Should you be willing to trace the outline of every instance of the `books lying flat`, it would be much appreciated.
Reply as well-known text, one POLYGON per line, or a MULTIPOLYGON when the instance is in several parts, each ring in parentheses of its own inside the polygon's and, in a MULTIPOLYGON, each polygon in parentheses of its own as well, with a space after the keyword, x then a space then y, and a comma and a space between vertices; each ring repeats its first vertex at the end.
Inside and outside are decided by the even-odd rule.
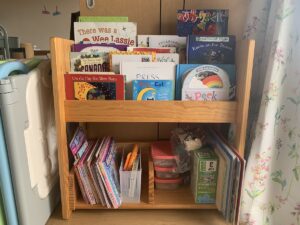
POLYGON ((86 43, 109 43, 122 44, 130 46, 135 46, 136 44, 137 27, 136 23, 128 22, 117 22, 119 23, 111 22, 85 22, 83 23, 79 22, 74 22, 74 26, 75 44, 83 42, 86 43))
POLYGON ((120 72, 126 76, 126 99, 131 100, 132 100, 132 81, 135 80, 169 80, 174 81, 175 79, 176 64, 171 62, 164 63, 158 62, 121 62, 120 67, 120 72))
POLYGON ((85 74, 65 74, 65 79, 66 99, 69 100, 124 100, 124 91, 125 79, 123 75, 107 75, 85 74))
POLYGON ((217 9, 207 10, 202 10, 196 9, 198 10, 177 10, 177 35, 182 36, 186 36, 194 34, 197 35, 227 35, 228 25, 228 10, 221 10, 217 9))
POLYGON ((205 36, 201 36, 189 35, 187 42, 187 63, 190 64, 235 64, 235 36, 211 36, 213 37, 205 36))

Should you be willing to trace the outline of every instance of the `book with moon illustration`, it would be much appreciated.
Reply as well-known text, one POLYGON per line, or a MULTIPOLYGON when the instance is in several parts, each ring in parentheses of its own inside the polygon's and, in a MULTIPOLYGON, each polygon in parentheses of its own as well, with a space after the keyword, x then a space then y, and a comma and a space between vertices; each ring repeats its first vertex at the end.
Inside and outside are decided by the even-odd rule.
POLYGON ((132 100, 132 81, 135 80, 170 80, 174 81, 175 79, 176 68, 176 64, 172 62, 121 62, 120 67, 120 73, 126 76, 126 99, 131 100, 132 100))
POLYGON ((148 101, 149 100, 174 100, 174 84, 172 80, 134 80, 133 82, 132 80, 133 92, 133 100, 137 100, 139 101, 144 100, 148 101))
POLYGON ((124 93, 125 79, 123 75, 111 75, 79 74, 65 74, 65 79, 66 99, 69 100, 124 100, 124 93))
POLYGON ((130 46, 136 46, 137 24, 132 22, 74 22, 74 29, 75 43, 109 43, 122 44, 130 46))
POLYGON ((198 10, 177 10, 177 35, 182 36, 186 36, 194 34, 195 35, 227 35, 228 25, 228 18, 229 12, 228 10, 216 9, 201 10, 197 9, 198 10))
POLYGON ((226 100, 230 100, 234 99, 235 95, 236 83, 235 66, 230 64, 209 65, 207 64, 180 64, 177 66, 176 81, 176 100, 192 100, 207 101, 226 100))
POLYGON ((189 35, 187 42, 187 63, 190 64, 234 64, 235 58, 235 36, 203 36, 189 35))
POLYGON ((71 72, 105 72, 109 71, 109 60, 108 53, 104 52, 95 53, 81 52, 70 52, 70 64, 71 72))
POLYGON ((101 43, 99 44, 76 44, 72 45, 72 52, 85 52, 93 54, 96 53, 104 52, 119 51, 127 51, 127 45, 116 44, 108 43, 101 43))

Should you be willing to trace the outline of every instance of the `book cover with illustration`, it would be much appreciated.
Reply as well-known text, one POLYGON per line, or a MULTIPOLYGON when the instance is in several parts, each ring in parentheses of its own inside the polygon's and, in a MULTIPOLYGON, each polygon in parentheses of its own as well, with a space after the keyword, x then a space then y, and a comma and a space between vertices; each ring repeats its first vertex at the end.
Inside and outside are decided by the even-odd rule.
POLYGON ((118 16, 117 17, 111 16, 80 16, 79 18, 79 22, 128 22, 128 17, 124 17, 118 16))
POLYGON ((172 80, 134 80, 133 82, 132 80, 133 92, 133 100, 139 100, 137 101, 146 100, 174 100, 174 84, 172 80))
POLYGON ((87 52, 92 54, 96 53, 97 54, 102 52, 121 51, 126 51, 127 49, 127 45, 123 45, 110 43, 103 43, 101 44, 76 44, 72 45, 72 52, 87 52))
POLYGON ((151 62, 155 61, 156 54, 154 53, 156 52, 128 52, 120 51, 116 51, 114 52, 110 52, 109 55, 110 71, 112 71, 116 73, 120 73, 120 63, 124 61, 129 62, 151 62))
POLYGON ((207 101, 226 100, 230 100, 234 99, 235 95, 236 87, 236 83, 235 66, 230 64, 209 65, 207 64, 179 64, 177 66, 176 79, 175 96, 176 100, 192 100, 207 101))
POLYGON ((108 53, 103 52, 94 54, 83 52, 70 52, 70 54, 71 72, 104 72, 109 71, 109 60, 108 53))
POLYGON ((77 74, 65 74, 65 79, 66 99, 69 100, 124 100, 124 91, 125 79, 123 75, 111 75, 77 74))
POLYGON ((109 43, 122 44, 130 46, 136 46, 137 24, 132 22, 76 22, 75 21, 74 26, 75 43, 109 43))
POLYGON ((203 36, 189 35, 187 42, 187 63, 190 64, 235 64, 235 36, 203 36))
POLYGON ((227 35, 228 27, 228 18, 229 10, 213 9, 203 10, 197 9, 195 10, 177 10, 177 35, 181 36, 196 35, 227 35))
POLYGON ((132 100, 132 81, 135 80, 170 80, 174 81, 175 79, 176 68, 176 64, 172 62, 121 62, 120 67, 121 74, 125 75, 126 77, 126 99, 131 100, 132 100))

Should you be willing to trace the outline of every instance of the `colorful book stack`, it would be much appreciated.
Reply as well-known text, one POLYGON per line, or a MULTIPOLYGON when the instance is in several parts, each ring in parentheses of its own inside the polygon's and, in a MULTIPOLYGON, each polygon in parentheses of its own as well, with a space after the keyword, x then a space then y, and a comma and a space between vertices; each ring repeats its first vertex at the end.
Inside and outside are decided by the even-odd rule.
POLYGON ((76 131, 73 138, 70 143, 69 147, 75 159, 74 166, 74 170, 84 201, 88 204, 100 204, 108 208, 118 208, 122 203, 121 199, 118 169, 116 163, 116 148, 114 140, 110 137, 106 137, 102 139, 92 140, 87 140, 86 136, 82 128, 79 127, 76 131))

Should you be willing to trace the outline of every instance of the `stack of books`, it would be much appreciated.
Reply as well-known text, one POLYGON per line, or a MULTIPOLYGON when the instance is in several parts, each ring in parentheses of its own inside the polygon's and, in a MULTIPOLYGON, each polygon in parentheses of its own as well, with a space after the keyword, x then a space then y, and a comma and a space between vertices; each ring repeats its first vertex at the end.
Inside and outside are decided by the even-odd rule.
POLYGON ((79 127, 76 131, 73 138, 70 143, 69 147, 75 159, 74 166, 74 170, 84 201, 88 204, 100 204, 108 208, 118 208, 122 203, 121 199, 118 169, 116 163, 116 145, 112 137, 106 137, 102 139, 92 140, 87 140, 86 136, 82 128, 79 127))

